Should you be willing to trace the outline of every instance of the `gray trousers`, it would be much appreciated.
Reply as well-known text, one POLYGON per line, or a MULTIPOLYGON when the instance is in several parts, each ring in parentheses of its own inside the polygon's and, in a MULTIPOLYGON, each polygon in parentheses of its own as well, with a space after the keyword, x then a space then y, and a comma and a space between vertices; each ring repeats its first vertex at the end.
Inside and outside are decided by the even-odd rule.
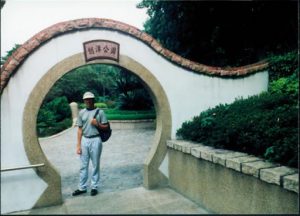
POLYGON ((89 164, 90 159, 92 163, 91 189, 97 189, 98 187, 99 182, 100 178, 100 160, 102 149, 102 142, 100 137, 88 138, 82 137, 81 146, 82 154, 81 152, 80 158, 81 162, 80 173, 80 178, 79 189, 82 190, 86 190, 87 188, 89 164))

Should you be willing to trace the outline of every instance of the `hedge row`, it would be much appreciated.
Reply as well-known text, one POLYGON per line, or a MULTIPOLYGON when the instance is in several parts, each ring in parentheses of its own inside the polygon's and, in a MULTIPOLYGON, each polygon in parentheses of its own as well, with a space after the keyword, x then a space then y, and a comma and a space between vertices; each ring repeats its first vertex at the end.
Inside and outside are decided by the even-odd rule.
POLYGON ((272 56, 269 60, 270 64, 269 67, 270 83, 268 91, 257 96, 253 96, 246 99, 239 99, 231 104, 219 105, 201 113, 190 121, 184 122, 181 128, 177 130, 177 134, 178 138, 200 142, 206 145, 243 152, 265 158, 270 161, 293 167, 298 167, 298 135, 299 129, 298 120, 299 102, 298 104, 299 90, 299 79, 298 54, 296 50, 282 55, 272 56))
POLYGON ((297 167, 298 161, 298 104, 293 96, 282 94, 278 94, 264 93, 258 96, 253 96, 247 99, 243 99, 237 100, 233 103, 228 105, 221 105, 203 112, 198 116, 194 117, 192 121, 184 122, 182 126, 177 132, 177 136, 184 139, 199 142, 210 146, 244 152, 265 158, 271 161, 280 163, 288 166, 297 167))

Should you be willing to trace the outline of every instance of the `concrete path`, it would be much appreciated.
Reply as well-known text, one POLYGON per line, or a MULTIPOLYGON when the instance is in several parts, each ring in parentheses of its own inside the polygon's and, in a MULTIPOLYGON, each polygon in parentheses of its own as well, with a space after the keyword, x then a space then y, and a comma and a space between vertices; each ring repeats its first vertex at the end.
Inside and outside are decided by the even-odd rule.
MULTIPOLYGON (((100 184, 99 188, 100 192, 109 192, 122 190, 142 186, 143 178, 143 163, 150 149, 155 130, 143 129, 137 129, 135 130, 113 130, 113 133, 111 137, 107 142, 103 143, 103 147, 100 162, 100 184)), ((63 134, 50 138, 40 139, 40 143, 43 150, 48 159, 59 172, 61 174, 62 182, 62 193, 64 199, 68 198, 78 186, 80 161, 79 157, 76 153, 77 127, 64 132, 63 134)), ((90 165, 90 174, 91 172, 91 163, 90 165)))
POLYGON ((50 138, 40 139, 40 143, 43 150, 48 159, 61 174, 62 182, 63 205, 18 212, 13 214, 147 214, 208 214, 209 212, 202 207, 189 200, 167 187, 153 190, 148 190, 142 187, 143 179, 143 162, 145 158, 150 150, 152 141, 154 137, 155 130, 144 129, 124 130, 114 130, 111 138, 108 142, 104 143, 102 153, 100 164, 101 176, 100 181, 99 194, 93 197, 91 197, 89 192, 77 197, 72 197, 71 194, 77 188, 79 177, 79 158, 76 154, 76 136, 77 128, 73 128, 50 138))
POLYGON ((109 192, 101 193, 96 196, 92 197, 88 193, 84 195, 64 200, 63 205, 43 208, 13 213, 18 215, 33 214, 43 215, 58 214, 130 214, 208 214, 207 211, 179 194, 168 188, 163 188, 152 190, 147 190, 142 187, 138 187, 136 188, 113 192, 109 192))

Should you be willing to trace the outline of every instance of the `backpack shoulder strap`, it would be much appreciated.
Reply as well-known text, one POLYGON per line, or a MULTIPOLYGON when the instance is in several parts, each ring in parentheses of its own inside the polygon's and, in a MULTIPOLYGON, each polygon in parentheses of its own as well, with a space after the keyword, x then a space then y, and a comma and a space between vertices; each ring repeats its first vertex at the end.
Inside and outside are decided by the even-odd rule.
POLYGON ((99 109, 98 107, 97 110, 94 116, 95 119, 98 114, 100 110, 99 109))

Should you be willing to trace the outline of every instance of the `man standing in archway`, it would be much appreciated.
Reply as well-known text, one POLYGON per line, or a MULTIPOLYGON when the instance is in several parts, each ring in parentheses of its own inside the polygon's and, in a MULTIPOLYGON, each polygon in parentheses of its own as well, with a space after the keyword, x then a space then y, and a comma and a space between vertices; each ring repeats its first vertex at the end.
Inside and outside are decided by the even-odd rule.
POLYGON ((94 106, 95 98, 94 94, 90 92, 86 92, 83 96, 83 98, 86 108, 80 111, 77 122, 78 127, 77 138, 77 146, 76 153, 80 155, 81 164, 80 171, 80 175, 79 188, 72 193, 73 197, 87 192, 87 185, 88 175, 89 161, 92 160, 92 166, 91 189, 91 196, 95 196, 98 192, 97 188, 99 183, 100 175, 100 160, 102 149, 102 141, 97 128, 104 129, 108 127, 105 123, 107 123, 107 118, 103 110, 99 110, 97 117, 95 115, 98 109, 94 106))

